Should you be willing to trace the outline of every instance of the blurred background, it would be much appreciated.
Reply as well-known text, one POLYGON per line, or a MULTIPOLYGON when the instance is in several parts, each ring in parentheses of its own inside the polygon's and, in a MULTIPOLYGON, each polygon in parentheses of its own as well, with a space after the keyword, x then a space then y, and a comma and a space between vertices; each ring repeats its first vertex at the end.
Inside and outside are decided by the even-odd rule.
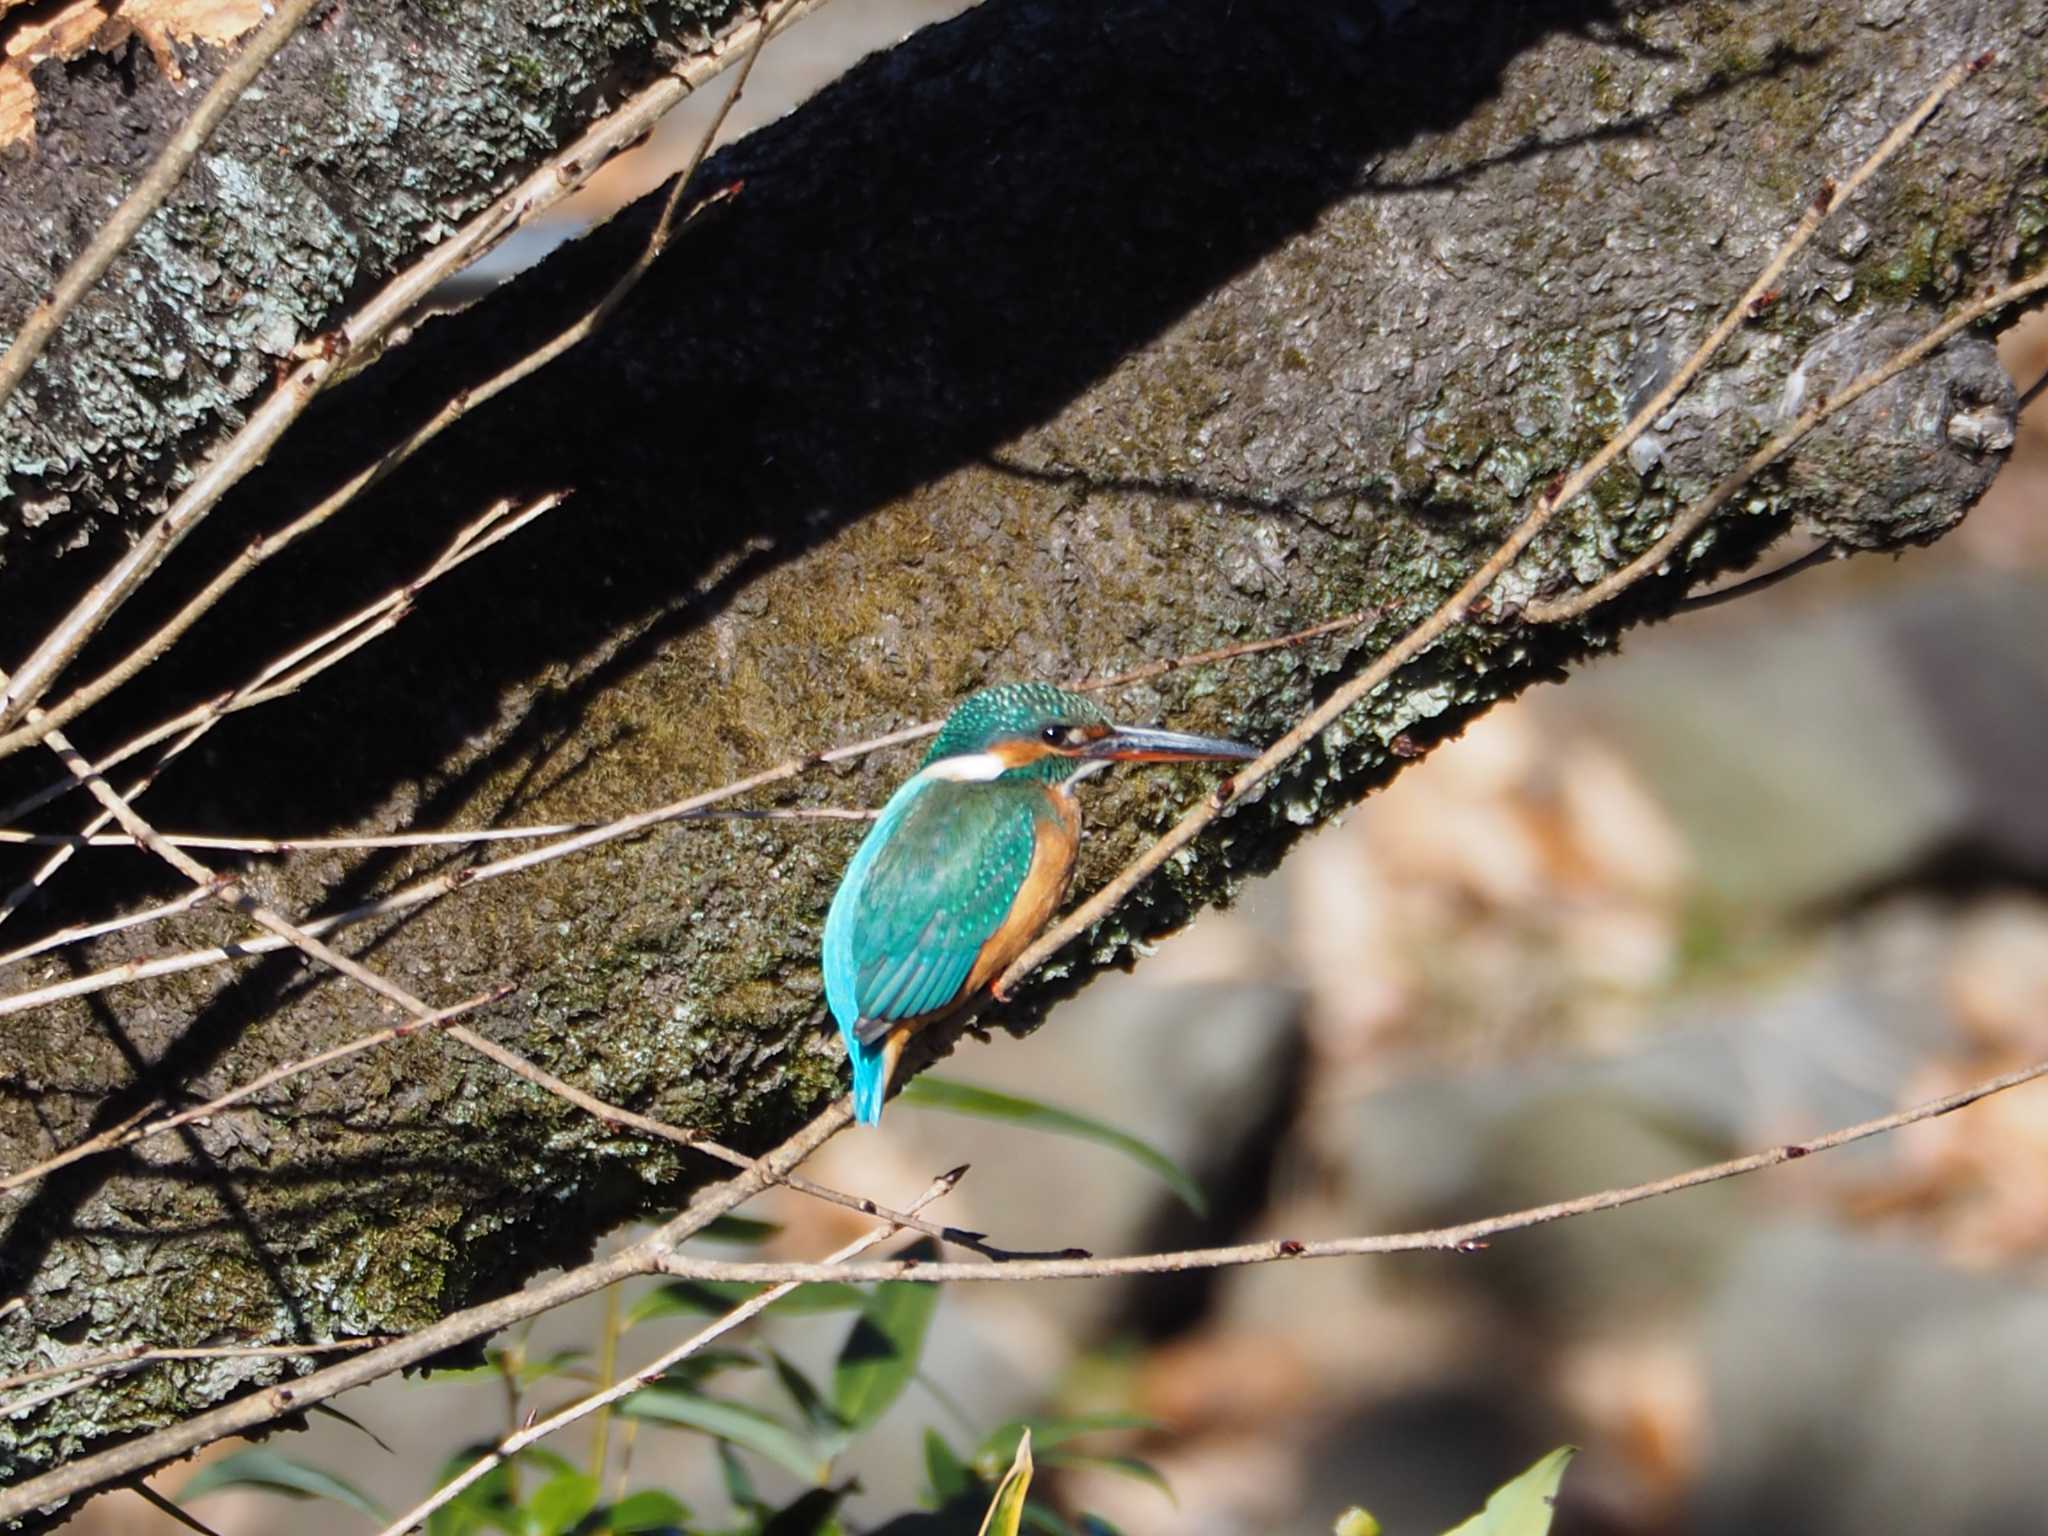
MULTIPOLYGON (((2048 1055, 2048 412, 2035 408, 1993 493, 1956 534, 1912 556, 1821 565, 1772 590, 1632 636, 1625 653, 1492 714, 1128 976, 1099 982, 1028 1041, 964 1047, 940 1073, 1094 1115, 1154 1144, 1196 1176, 1209 1210, 1197 1217, 1151 1172, 1103 1147, 901 1105, 881 1133, 840 1137, 812 1166, 820 1180, 901 1204, 953 1164, 973 1170, 938 1214, 1010 1248, 1085 1246, 1103 1254, 1270 1237, 1323 1237, 1437 1225, 1641 1180, 1877 1115, 2048 1055)), ((964 1447, 1016 1415, 1122 1413, 1154 1423, 1088 1442, 1155 1465, 1172 1493, 1108 1471, 1051 1470, 1039 1486, 1059 1508, 1097 1511, 1130 1536, 1316 1533, 1357 1502, 1397 1534, 1442 1532, 1550 1446, 1579 1443, 1556 1529, 1570 1533, 2017 1533, 2043 1530, 2048 1372, 2048 1084, 1865 1145, 1641 1207, 1504 1238, 1484 1253, 1318 1262, 1137 1282, 949 1288, 915 1383, 836 1469, 860 1478, 847 1526, 869 1530, 917 1501, 928 1426, 964 1447)), ((498 1380, 386 1381, 339 1404, 396 1451, 328 1418, 276 1447, 339 1474, 395 1510, 426 1494, 446 1456, 580 1390, 558 1378, 513 1404, 498 1380)), ((771 49, 727 135, 781 113, 859 55, 961 7, 944 0, 830 6, 771 49)), ((502 251, 467 290, 502 276, 686 160, 722 82, 551 226, 502 251)), ((611 1460, 715 1513, 726 1494, 707 1440, 645 1429, 612 1435, 611 1460)), ((237 1489, 193 1504, 218 1532, 359 1532, 362 1513, 237 1489)), ((756 1254, 811 1258, 861 1229, 846 1211, 775 1197, 748 1210, 783 1226, 756 1254)), ((605 1309, 596 1303, 547 1317, 522 1344, 529 1358, 600 1347, 605 1309)), ((827 1366, 847 1324, 825 1316, 771 1322, 765 1336, 801 1367, 827 1366)), ((109 1496, 73 1526, 83 1532, 178 1530, 136 1498, 109 1496)), ((2048 315, 2006 337, 2006 364, 2023 389, 2048 371, 2048 315)), ((722 1378, 732 1397, 788 1407, 768 1371, 722 1378)), ((681 1319, 630 1333, 626 1364, 690 1330, 681 1319)), ((799 1484, 762 1465, 764 1493, 799 1484)), ((155 1480, 175 1494, 189 1465, 155 1480)))

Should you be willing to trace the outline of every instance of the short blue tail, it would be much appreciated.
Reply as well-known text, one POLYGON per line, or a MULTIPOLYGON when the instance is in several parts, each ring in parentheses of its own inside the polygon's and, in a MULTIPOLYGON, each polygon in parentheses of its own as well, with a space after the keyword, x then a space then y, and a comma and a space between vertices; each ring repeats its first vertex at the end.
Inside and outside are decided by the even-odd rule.
POLYGON ((855 1044, 849 1053, 853 1070, 853 1103, 857 1122, 866 1125, 878 1125, 887 1092, 890 1064, 884 1042, 878 1042, 871 1046, 855 1044))
POLYGON ((878 1125, 890 1084, 905 1038, 905 1031, 897 1030, 880 1040, 864 1044, 850 1038, 847 1042, 853 1077, 853 1103, 857 1122, 866 1125, 878 1125))

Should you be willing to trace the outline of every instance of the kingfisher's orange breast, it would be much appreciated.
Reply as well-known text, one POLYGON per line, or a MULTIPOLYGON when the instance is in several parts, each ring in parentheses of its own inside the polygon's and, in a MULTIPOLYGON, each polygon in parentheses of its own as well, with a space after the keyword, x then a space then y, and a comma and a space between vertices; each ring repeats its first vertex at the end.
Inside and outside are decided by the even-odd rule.
POLYGON ((970 996, 994 981, 1050 923, 1063 899, 1076 862, 1080 832, 1079 807, 1071 795, 1048 786, 1044 790, 1045 803, 1034 820, 1034 856, 1007 916, 982 947, 962 993, 970 996))

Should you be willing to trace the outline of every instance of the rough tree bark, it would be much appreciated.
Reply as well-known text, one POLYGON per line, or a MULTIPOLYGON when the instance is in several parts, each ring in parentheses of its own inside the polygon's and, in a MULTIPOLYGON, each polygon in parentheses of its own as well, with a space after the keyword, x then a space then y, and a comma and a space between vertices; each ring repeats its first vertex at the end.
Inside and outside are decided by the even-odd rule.
MULTIPOLYGON (((1699 337, 1823 181, 1854 164, 1948 63, 1989 47, 2002 54, 1839 221, 1703 382, 1506 580, 1503 598, 1561 592, 1613 568, 1783 417, 1933 321, 1941 303, 2043 258, 2043 0, 1825 5, 1809 0, 1386 4, 992 0, 876 59, 711 167, 745 191, 692 227, 604 334, 470 419, 331 531, 266 571, 144 683, 78 723, 87 751, 246 674, 253 663, 403 577, 494 497, 569 485, 571 504, 436 592, 400 633, 295 699, 228 723, 147 802, 162 826, 271 832, 607 817, 917 717, 999 677, 1068 677, 1276 632, 1370 604, 1382 617, 1339 643, 1172 677, 1119 701, 1129 715, 1263 739, 1450 591, 1550 478, 1582 459, 1699 337)), ((125 1344, 324 1338, 405 1329, 583 1253, 612 1224, 671 1205, 704 1167, 598 1125, 440 1040, 415 1040, 6 1198, 0 1371, 125 1344)), ((287 140, 257 199, 217 166, 192 184, 54 351, 8 437, 6 642, 16 653, 105 553, 92 523, 148 510, 263 372, 260 364, 592 103, 602 60, 548 64, 553 117, 480 145, 476 124, 522 122, 529 81, 445 29, 447 83, 407 51, 420 14, 357 4, 302 40, 220 158, 273 121, 357 122, 358 73, 334 96, 341 48, 362 49, 383 181, 331 174, 320 130, 287 140), (166 329, 184 370, 130 368, 101 394, 58 388, 166 329), (266 320, 240 332, 209 308, 240 288, 266 320), (116 396, 150 402, 128 437, 93 413, 116 396), (195 282, 192 307, 166 314, 160 283, 195 282), (407 166, 431 183, 401 217, 407 166)), ((826 825, 676 826, 347 937, 366 959, 438 1003, 516 980, 484 1027, 597 1094, 750 1147, 772 1140, 841 1087, 842 1060, 819 1011, 817 924, 854 830, 826 825)), ((2010 434, 2011 386, 1974 336, 1877 396, 1752 491, 1676 571, 1580 626, 1538 632, 1501 603, 1407 672, 1007 1011, 1012 1026, 1245 878, 1487 704, 1558 672, 1793 525, 1878 550, 1938 536, 1980 495, 2010 434)), ((190 1102, 373 1025, 365 996, 286 957, 174 978, 0 1024, 0 1166, 22 1167, 157 1099, 190 1102)), ((643 208, 342 386, 187 548, 122 629, 160 614, 238 547, 570 315, 631 258, 643 208)), ((0 1427, 0 1478, 213 1403, 280 1369, 246 1362, 162 1367, 65 1397, 0 1427)), ((44 213, 45 259, 72 247, 103 200, 99 183, 67 187, 47 157, 118 111, 151 138, 174 109, 140 54, 130 95, 100 66, 49 75, 42 137, 8 168, 7 202, 44 213)), ((259 860, 250 878, 296 913, 349 903, 443 863, 423 854, 259 860)), ((1084 883, 1128 857, 1201 782, 1156 772, 1094 789, 1084 883)), ((167 888, 143 859, 109 854, 60 880, 51 922, 167 888)), ((902 754, 802 780, 786 803, 875 804, 910 761, 902 754)), ((229 937, 236 925, 205 912, 100 946, 82 965, 229 937)), ((48 775, 28 754, 0 766, 0 790, 48 775)))

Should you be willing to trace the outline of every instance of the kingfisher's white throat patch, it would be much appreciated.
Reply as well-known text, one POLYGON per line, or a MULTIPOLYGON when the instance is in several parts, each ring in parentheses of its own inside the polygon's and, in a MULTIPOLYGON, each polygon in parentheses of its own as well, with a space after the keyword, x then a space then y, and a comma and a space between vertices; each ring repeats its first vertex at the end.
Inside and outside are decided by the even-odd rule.
POLYGON ((918 777, 959 782, 989 782, 1001 777, 1012 765, 995 752, 981 752, 955 755, 940 759, 921 770, 918 777))

